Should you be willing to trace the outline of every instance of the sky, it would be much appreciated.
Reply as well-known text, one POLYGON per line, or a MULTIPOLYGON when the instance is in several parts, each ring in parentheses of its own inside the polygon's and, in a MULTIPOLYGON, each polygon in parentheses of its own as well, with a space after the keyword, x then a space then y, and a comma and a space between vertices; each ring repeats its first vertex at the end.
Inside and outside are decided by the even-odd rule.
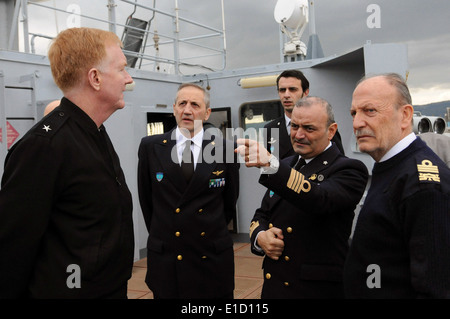
MULTIPOLYGON (((450 100, 450 2, 446 0, 314 0, 316 28, 325 56, 340 55, 354 50, 364 45, 368 41, 375 43, 401 43, 407 45, 409 69, 408 81, 414 105, 450 100)), ((226 43, 226 63, 220 57, 202 58, 204 62, 214 69, 224 68, 228 70, 270 64, 280 63, 280 28, 274 17, 274 10, 277 0, 223 0, 225 17, 226 43)), ((221 0, 138 0, 138 2, 149 6, 155 5, 156 9, 173 14, 176 2, 178 2, 179 16, 216 29, 222 30, 221 0)), ((33 15, 29 22, 31 32, 53 35, 70 25, 78 22, 66 14, 60 13, 49 16, 48 12, 36 6, 29 6, 29 16, 33 15)), ((106 8, 107 0, 49 0, 40 2, 47 5, 55 5, 60 9, 66 11, 80 10, 81 15, 89 15, 93 13, 100 19, 107 19, 108 13, 106 8)), ((173 35, 173 19, 158 14, 152 22, 151 31, 157 29, 160 35, 173 35)), ((133 11, 133 6, 116 1, 116 20, 123 24, 133 11)), ((199 32, 180 22, 180 37, 195 35, 199 32)), ((148 21, 151 17, 148 11, 138 8, 132 16, 148 21)), ((205 45, 221 48, 223 41, 219 38, 199 42, 205 45)), ((36 53, 46 54, 46 45, 40 40, 36 40, 36 53)), ((160 56, 173 55, 173 50, 161 45, 160 56)), ((309 31, 308 26, 300 40, 308 44, 309 31)), ((189 55, 193 49, 181 47, 180 54, 189 55)), ((162 65, 161 70, 167 72, 173 71, 169 65, 162 65)), ((89 21, 90 26, 99 26, 97 21, 89 21)), ((120 37, 123 29, 119 26, 117 32, 120 37)), ((190 72, 182 68, 181 72, 190 72)), ((87 22, 82 20, 83 25, 87 22)))

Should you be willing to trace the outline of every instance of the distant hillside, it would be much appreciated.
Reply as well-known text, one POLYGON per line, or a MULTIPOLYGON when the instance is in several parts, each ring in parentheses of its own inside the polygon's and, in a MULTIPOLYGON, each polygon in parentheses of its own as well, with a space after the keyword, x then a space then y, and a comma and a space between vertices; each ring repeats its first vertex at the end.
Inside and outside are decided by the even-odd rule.
POLYGON ((422 113, 422 115, 435 116, 445 117, 445 115, 447 112, 447 107, 450 107, 450 101, 441 101, 443 102, 430 103, 430 104, 422 105, 418 105, 418 106, 414 105, 414 110, 422 113))

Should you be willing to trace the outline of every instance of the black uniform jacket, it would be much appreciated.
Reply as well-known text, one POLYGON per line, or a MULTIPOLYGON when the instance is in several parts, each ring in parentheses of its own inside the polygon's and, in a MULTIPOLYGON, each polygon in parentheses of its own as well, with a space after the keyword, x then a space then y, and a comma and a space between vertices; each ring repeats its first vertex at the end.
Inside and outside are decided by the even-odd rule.
MULTIPOLYGON (((275 119, 264 126, 267 130, 264 135, 267 136, 265 145, 267 150, 276 156, 280 159, 284 159, 285 158, 296 154, 292 146, 291 140, 286 128, 286 120, 284 114, 282 117, 275 119), (275 138, 272 129, 279 129, 278 134, 278 138, 275 138)), ((337 146, 341 153, 345 155, 339 131, 336 132, 332 140, 337 146)))
POLYGON ((263 264, 264 272, 263 298, 343 298, 342 280, 344 263, 348 249, 348 241, 351 231, 355 208, 362 196, 368 177, 367 169, 361 161, 344 157, 334 143, 329 148, 298 171, 292 168, 298 160, 298 156, 291 156, 281 161, 277 173, 261 176, 260 183, 268 188, 260 208, 256 210, 251 226, 250 232, 252 252, 263 256, 263 252, 256 250, 254 244, 257 233, 273 226, 281 229, 284 237, 284 251, 278 261, 265 257, 263 264))
POLYGON ((213 298, 231 294, 234 288, 234 266, 233 243, 227 225, 236 213, 236 205, 239 189, 239 167, 232 142, 228 141, 211 139, 205 131, 203 139, 203 148, 193 176, 189 184, 184 180, 176 155, 176 144, 174 130, 165 134, 143 138, 139 150, 138 180, 140 202, 149 235, 147 246, 148 250, 147 260, 148 264, 146 282, 155 295, 161 298, 213 298), (214 160, 207 157, 214 153, 214 160), (228 152, 228 164, 226 161, 228 152))
POLYGON ((371 184, 359 215, 358 220, 344 270, 344 281, 346 298, 410 299, 415 298, 450 298, 450 170, 446 165, 420 138, 416 138, 408 147, 388 160, 375 163, 372 173, 371 184))
POLYGON ((9 298, 29 296, 35 298, 96 298, 107 297, 124 287, 131 276, 134 248, 131 195, 125 181, 118 157, 103 126, 99 130, 89 116, 64 97, 60 106, 40 121, 11 148, 6 159, 0 194, 0 296, 9 298), (80 288, 72 288, 78 282, 76 273, 80 274, 80 288))

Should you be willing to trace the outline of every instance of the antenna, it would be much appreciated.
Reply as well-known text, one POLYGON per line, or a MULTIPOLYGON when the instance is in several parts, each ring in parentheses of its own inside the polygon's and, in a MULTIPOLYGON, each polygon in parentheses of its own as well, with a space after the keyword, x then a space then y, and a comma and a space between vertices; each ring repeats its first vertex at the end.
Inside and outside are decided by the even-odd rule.
POLYGON ((307 52, 307 47, 300 39, 308 23, 308 0, 278 0, 274 10, 274 17, 277 23, 279 23, 281 27, 281 31, 288 37, 290 41, 286 42, 283 49, 284 58, 285 62, 304 60, 307 52))

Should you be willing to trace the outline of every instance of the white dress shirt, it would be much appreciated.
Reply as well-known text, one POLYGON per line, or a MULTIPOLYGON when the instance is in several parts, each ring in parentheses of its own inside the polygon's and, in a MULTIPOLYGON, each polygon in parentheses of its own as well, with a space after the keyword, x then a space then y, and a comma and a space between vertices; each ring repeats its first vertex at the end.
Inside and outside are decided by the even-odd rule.
POLYGON ((181 167, 182 155, 183 151, 185 147, 185 143, 187 140, 191 140, 191 151, 193 152, 194 164, 194 170, 195 170, 199 157, 200 151, 202 146, 204 130, 203 129, 195 135, 190 139, 189 139, 183 135, 177 126, 176 131, 176 144, 177 148, 178 162, 181 167))
POLYGON ((286 129, 289 136, 290 136, 291 120, 286 114, 285 112, 284 114, 286 126, 286 129))

